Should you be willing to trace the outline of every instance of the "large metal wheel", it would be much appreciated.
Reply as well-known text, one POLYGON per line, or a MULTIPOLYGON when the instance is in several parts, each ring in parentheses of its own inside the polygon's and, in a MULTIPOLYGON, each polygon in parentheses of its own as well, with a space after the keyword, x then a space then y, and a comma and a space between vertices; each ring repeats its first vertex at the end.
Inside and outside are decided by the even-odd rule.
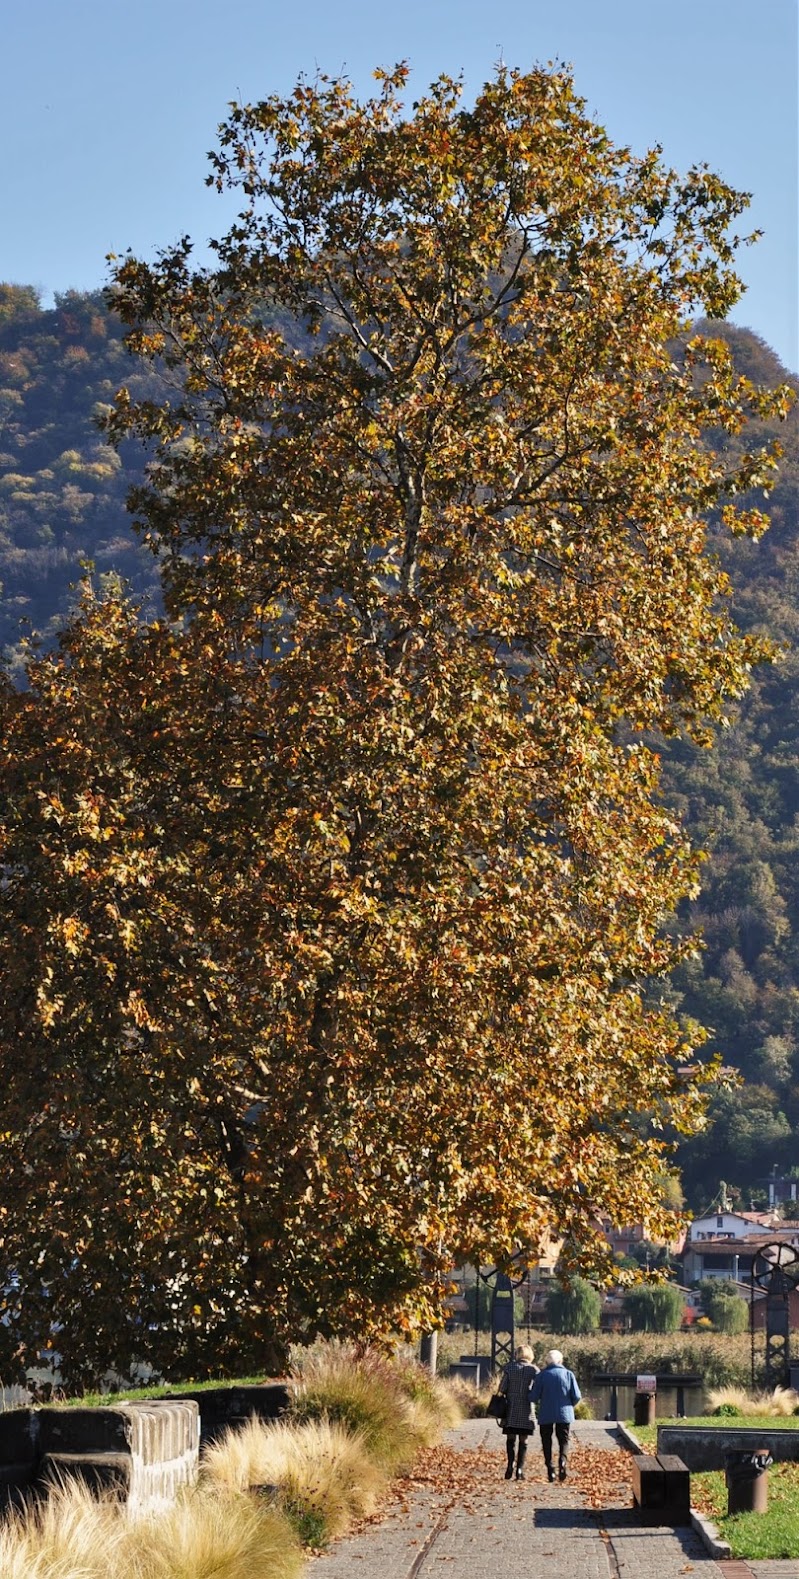
MULTIPOLYGON (((772 1388, 788 1383, 790 1360, 790 1295, 799 1284, 799 1249, 783 1241, 772 1241, 763 1246, 754 1256, 752 1270, 752 1284, 762 1289, 765 1295, 766 1321, 765 1379, 767 1386, 772 1388)), ((753 1348, 753 1375, 754 1371, 754 1352, 753 1348)))
POLYGON ((752 1275, 755 1283, 767 1292, 789 1292, 799 1284, 799 1249, 783 1241, 773 1241, 762 1247, 754 1257, 752 1275))

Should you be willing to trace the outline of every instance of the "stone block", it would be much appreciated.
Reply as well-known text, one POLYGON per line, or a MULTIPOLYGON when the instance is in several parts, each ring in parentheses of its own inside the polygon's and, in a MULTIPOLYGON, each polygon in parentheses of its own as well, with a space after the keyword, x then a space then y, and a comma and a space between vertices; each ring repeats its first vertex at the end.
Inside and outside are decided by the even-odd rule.
POLYGON ((130 1448, 133 1473, 128 1497, 129 1505, 136 1510, 142 1510, 172 1500, 180 1488, 194 1484, 198 1476, 200 1435, 198 1406, 195 1401, 185 1398, 133 1402, 125 1407, 130 1418, 130 1448))
POLYGON ((34 1482, 34 1465, 28 1461, 17 1464, 0 1464, 0 1513, 12 1507, 24 1507, 30 1489, 34 1482))
POLYGON ((216 1388, 189 1390, 183 1389, 172 1395, 170 1401, 189 1400, 197 1403, 200 1419, 200 1436, 203 1443, 216 1439, 230 1426, 239 1425, 254 1417, 268 1423, 277 1419, 288 1410, 290 1398, 288 1385, 283 1381, 245 1386, 235 1384, 216 1388))
POLYGON ((53 1452, 43 1456, 39 1471, 39 1483, 44 1486, 61 1485, 71 1480, 78 1480, 96 1494, 114 1493, 122 1500, 128 1500, 133 1486, 133 1461, 128 1453, 53 1452))
POLYGON ((199 1466, 199 1413, 196 1401, 168 1399, 164 1400, 135 1401, 112 1408, 83 1409, 57 1408, 37 1410, 41 1460, 38 1474, 45 1484, 75 1475, 98 1492, 109 1487, 139 1512, 172 1499, 180 1488, 196 1482, 199 1466))
POLYGON ((22 1463, 33 1464, 37 1456, 37 1425, 35 1413, 29 1406, 0 1412, 0 1466, 22 1463))
POLYGON ((46 1407, 37 1410, 39 1452, 43 1455, 69 1453, 82 1454, 124 1453, 130 1450, 131 1423, 127 1408, 101 1408, 46 1407))

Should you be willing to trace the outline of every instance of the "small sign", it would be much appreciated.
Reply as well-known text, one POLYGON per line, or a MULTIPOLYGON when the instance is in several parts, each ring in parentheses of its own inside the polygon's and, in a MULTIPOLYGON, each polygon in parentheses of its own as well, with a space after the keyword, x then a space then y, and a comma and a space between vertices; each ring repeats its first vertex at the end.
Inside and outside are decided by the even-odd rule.
POLYGON ((636 1393, 655 1394, 657 1389, 657 1380, 656 1375, 638 1374, 636 1377, 636 1393))

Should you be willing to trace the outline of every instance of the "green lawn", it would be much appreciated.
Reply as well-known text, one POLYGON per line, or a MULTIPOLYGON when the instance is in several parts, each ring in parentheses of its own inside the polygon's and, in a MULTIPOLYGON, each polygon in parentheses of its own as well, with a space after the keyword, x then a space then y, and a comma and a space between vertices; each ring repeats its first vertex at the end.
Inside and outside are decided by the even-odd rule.
POLYGON ((262 1376, 244 1378, 211 1380, 197 1383, 191 1382, 142 1387, 132 1387, 120 1392, 87 1393, 82 1396, 72 1396, 64 1401, 66 1406, 80 1408, 102 1407, 114 1408, 118 1403, 151 1399, 162 1399, 183 1393, 246 1386, 262 1385, 266 1379, 262 1376))
MULTIPOLYGON (((768 1509, 765 1514, 747 1513, 727 1516, 727 1491, 723 1471, 691 1474, 691 1505, 711 1519, 718 1529, 721 1539, 728 1542, 734 1557, 756 1560, 799 1558, 799 1464, 780 1463, 772 1466, 768 1472, 768 1509)), ((681 1424, 794 1430, 799 1428, 799 1417, 718 1417, 691 1417, 689 1421, 663 1420, 657 1424, 681 1424)), ((626 1422, 644 1450, 655 1452, 658 1426, 639 1427, 626 1422)))

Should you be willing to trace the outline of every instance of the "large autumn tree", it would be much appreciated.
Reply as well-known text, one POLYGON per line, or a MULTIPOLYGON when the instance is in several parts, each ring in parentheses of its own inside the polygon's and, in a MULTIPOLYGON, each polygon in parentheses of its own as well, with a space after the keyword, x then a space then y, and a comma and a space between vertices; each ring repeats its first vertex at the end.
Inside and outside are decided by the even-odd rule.
POLYGON ((662 923, 696 881, 696 860, 658 798, 658 764, 646 732, 706 731, 759 652, 730 628, 721 573, 704 552, 704 515, 723 503, 730 528, 758 532, 761 515, 736 516, 734 495, 769 478, 773 460, 746 449, 730 469, 701 444, 706 424, 732 432, 785 402, 734 376, 725 345, 685 334, 695 313, 722 316, 739 295, 730 230, 746 201, 702 166, 683 177, 611 144, 561 70, 500 71, 469 109, 446 77, 406 111, 402 67, 359 104, 346 80, 301 82, 291 97, 233 109, 212 159, 212 182, 239 190, 242 208, 210 269, 196 268, 186 240, 155 262, 120 261, 111 293, 133 349, 164 368, 174 398, 148 404, 119 394, 110 436, 144 441, 151 465, 130 503, 161 566, 167 618, 144 624, 115 589, 86 599, 57 653, 32 663, 27 690, 4 690, 2 796, 0 1224, 8 1274, 7 1333, 28 1355, 57 1320, 59 1348, 74 1373, 142 1355, 172 1374, 281 1362, 292 1336, 413 1330, 437 1318, 452 1259, 534 1255, 541 1236, 558 1233, 574 1266, 601 1268, 597 1216, 663 1229, 664 1136, 700 1120, 701 1077, 686 1071, 693 1049, 651 988, 681 952, 662 923))

